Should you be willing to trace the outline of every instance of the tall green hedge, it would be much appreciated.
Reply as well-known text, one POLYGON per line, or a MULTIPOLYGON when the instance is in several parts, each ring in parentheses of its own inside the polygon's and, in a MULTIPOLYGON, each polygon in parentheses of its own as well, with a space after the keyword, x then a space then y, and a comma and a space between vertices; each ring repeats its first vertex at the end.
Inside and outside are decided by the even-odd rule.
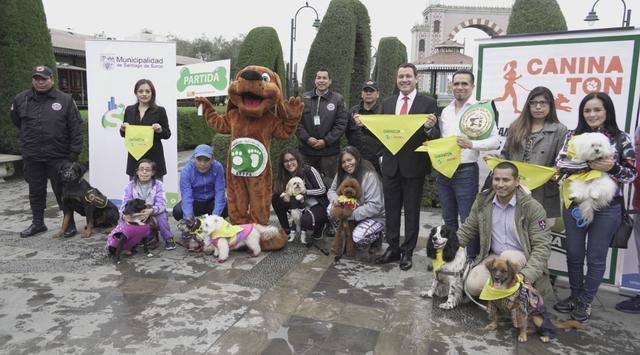
POLYGON ((31 87, 31 71, 34 66, 41 65, 49 66, 55 73, 56 63, 53 53, 50 35, 48 30, 42 0, 3 0, 0 6, 0 75, 2 79, 0 85, 0 153, 20 154, 18 131, 12 123, 9 112, 14 97, 21 91, 31 87))
POLYGON ((343 95, 349 107, 357 103, 359 99, 358 95, 362 82, 369 78, 371 40, 370 19, 366 8, 359 0, 332 0, 322 21, 321 26, 313 42, 304 68, 303 81, 304 90, 311 90, 314 86, 315 75, 318 69, 325 67, 329 70, 332 81, 331 89, 343 95))
POLYGON ((567 27, 565 19, 561 10, 556 0, 516 0, 513 6, 508 25, 507 32, 509 34, 538 33, 567 31, 567 27))
POLYGON ((266 67, 270 69, 279 75, 282 85, 283 98, 287 90, 287 86, 285 69, 281 44, 277 33, 275 29, 271 27, 256 27, 250 31, 245 38, 240 50, 237 66, 238 70, 250 65, 256 65, 266 67))
POLYGON ((376 64, 373 73, 373 79, 377 82, 379 87, 380 97, 386 97, 392 95, 396 89, 396 82, 398 67, 407 62, 407 53, 406 46, 396 37, 385 37, 380 39, 376 56, 376 64))

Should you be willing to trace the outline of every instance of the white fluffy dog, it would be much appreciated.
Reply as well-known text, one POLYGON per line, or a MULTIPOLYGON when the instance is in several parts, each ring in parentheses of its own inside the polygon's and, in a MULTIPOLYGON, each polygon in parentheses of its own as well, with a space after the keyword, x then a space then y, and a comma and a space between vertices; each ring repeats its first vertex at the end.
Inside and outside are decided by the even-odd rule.
POLYGON ((227 222, 221 216, 209 215, 204 217, 201 229, 202 235, 207 236, 204 240, 204 245, 203 249, 205 253, 211 253, 218 258, 218 262, 222 263, 228 258, 230 250, 235 250, 245 246, 249 249, 254 257, 261 253, 260 240, 267 240, 278 236, 278 228, 270 225, 251 224, 239 225, 243 230, 232 237, 222 237, 214 236, 214 232, 224 227, 227 222))
MULTIPOLYGON (((618 187, 614 180, 607 173, 603 173, 600 177, 589 181, 573 180, 569 186, 569 197, 577 203, 583 221, 587 223, 592 223, 594 216, 594 211, 607 206, 614 197, 618 187)), ((614 156, 614 150, 610 143, 608 138, 602 133, 584 133, 574 137, 573 145, 576 155, 572 160, 580 163, 614 156)))
POLYGON ((291 233, 288 240, 289 242, 293 242, 297 238, 302 238, 302 242, 306 243, 305 236, 303 236, 301 228, 301 219, 304 208, 304 195, 306 191, 305 185, 303 179, 299 177, 292 177, 287 183, 285 190, 281 196, 288 195, 291 202, 290 215, 291 216, 290 225, 295 223, 295 234, 291 233))

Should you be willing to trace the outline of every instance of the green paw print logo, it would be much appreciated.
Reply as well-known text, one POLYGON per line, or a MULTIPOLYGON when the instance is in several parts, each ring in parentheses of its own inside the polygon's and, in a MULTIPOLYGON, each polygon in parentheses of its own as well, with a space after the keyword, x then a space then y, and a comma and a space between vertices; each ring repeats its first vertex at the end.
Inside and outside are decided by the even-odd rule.
POLYGON ((110 101, 107 103, 108 109, 102 116, 101 121, 101 125, 105 128, 114 128, 123 123, 124 117, 125 105, 121 104, 116 104, 115 97, 110 97, 110 101))
POLYGON ((227 86, 227 71, 225 67, 219 66, 211 72, 190 73, 189 68, 182 68, 180 72, 180 77, 177 82, 177 88, 179 92, 184 92, 189 86, 198 86, 209 85, 218 90, 224 90, 227 86))
POLYGON ((252 138, 242 137, 234 140, 231 145, 231 172, 233 175, 245 177, 256 177, 262 174, 266 167, 268 162, 268 155, 265 146, 260 142, 252 138))

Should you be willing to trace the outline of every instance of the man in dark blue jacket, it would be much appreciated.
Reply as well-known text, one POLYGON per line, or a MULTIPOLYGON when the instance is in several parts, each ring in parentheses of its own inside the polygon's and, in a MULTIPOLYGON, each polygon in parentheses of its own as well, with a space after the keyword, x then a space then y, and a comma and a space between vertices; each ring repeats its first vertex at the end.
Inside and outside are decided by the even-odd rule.
POLYGON ((173 216, 178 221, 186 217, 192 217, 207 214, 212 214, 225 217, 227 216, 225 189, 225 173, 222 164, 213 159, 213 149, 210 145, 201 144, 196 147, 194 151, 193 157, 181 171, 180 180, 180 191, 182 199, 173 209, 173 216))
MULTIPOLYGON (((46 204, 47 180, 51 180, 51 186, 58 204, 62 210, 62 184, 58 176, 58 168, 61 163, 67 161, 77 161, 82 148, 83 140, 80 115, 75 103, 71 96, 55 88, 54 83, 53 71, 45 66, 38 66, 32 69, 32 88, 19 93, 15 98, 11 107, 11 119, 20 132, 21 149, 23 158, 23 173, 29 188, 29 200, 32 213, 32 224, 26 229, 20 233, 20 237, 29 237, 47 230, 44 220, 44 211, 46 204)), ((71 237, 77 233, 73 218, 63 237, 71 237)))

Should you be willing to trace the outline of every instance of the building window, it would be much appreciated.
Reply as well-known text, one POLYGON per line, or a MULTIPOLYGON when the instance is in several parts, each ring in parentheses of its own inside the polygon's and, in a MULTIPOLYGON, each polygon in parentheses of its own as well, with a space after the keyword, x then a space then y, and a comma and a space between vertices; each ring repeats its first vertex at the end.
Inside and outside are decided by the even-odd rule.
POLYGON ((440 22, 439 20, 435 20, 433 23, 433 32, 435 33, 439 33, 440 31, 440 22))
POLYGON ((424 52, 425 48, 425 41, 424 39, 420 39, 419 42, 419 52, 424 52))

